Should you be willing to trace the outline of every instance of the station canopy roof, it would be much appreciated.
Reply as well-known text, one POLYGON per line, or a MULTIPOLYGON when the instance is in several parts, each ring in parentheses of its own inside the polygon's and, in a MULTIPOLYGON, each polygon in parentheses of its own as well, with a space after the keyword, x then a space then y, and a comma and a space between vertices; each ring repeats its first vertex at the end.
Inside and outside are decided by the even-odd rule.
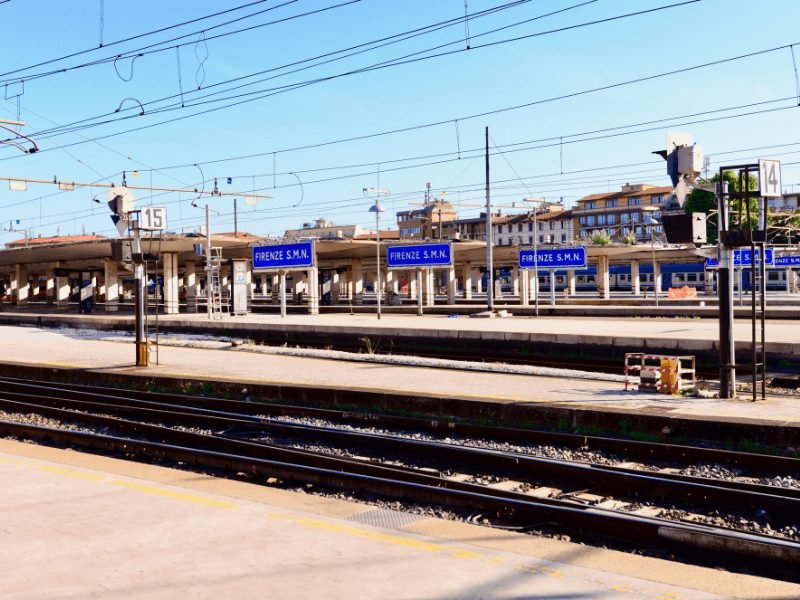
MULTIPOLYGON (((113 258, 112 245, 121 243, 121 239, 96 237, 91 239, 76 237, 61 237, 57 240, 20 245, 0 250, 0 270, 7 273, 17 264, 46 268, 58 266, 64 268, 102 268, 104 259, 113 258)), ((334 240, 316 240, 317 260, 321 267, 346 266, 352 258, 375 262, 375 240, 338 239, 334 240)), ((142 239, 143 252, 152 255, 165 252, 178 252, 180 265, 188 261, 202 262, 203 258, 195 253, 195 244, 205 247, 206 237, 194 234, 168 234, 160 237, 144 235, 142 239)), ((251 258, 253 246, 280 244, 282 240, 260 238, 251 234, 240 233, 238 237, 231 233, 213 235, 212 245, 223 248, 223 258, 251 258)), ((608 255, 610 263, 620 264, 633 260, 648 261, 653 258, 650 244, 632 245, 587 246, 590 265, 601 255, 608 255)), ((700 261, 704 256, 716 256, 716 248, 696 249, 692 247, 656 246, 655 251, 658 262, 675 262, 700 261)), ((453 241, 455 261, 461 264, 469 262, 478 267, 485 264, 486 248, 484 241, 453 241)), ((516 264, 518 250, 529 246, 494 246, 493 251, 495 264, 516 264)), ((382 240, 381 246, 404 244, 422 244, 424 240, 382 240)))

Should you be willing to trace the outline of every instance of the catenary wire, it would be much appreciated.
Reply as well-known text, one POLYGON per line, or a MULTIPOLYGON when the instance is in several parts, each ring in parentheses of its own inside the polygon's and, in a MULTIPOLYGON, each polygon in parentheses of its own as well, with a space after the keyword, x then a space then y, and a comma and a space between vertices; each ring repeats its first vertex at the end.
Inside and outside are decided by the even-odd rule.
MULTIPOLYGON (((571 29, 608 22, 681 6, 699 1, 700 0, 687 0, 682 2, 616 16, 550 30, 546 32, 540 32, 503 41, 493 42, 479 46, 472 46, 473 50, 482 47, 494 46, 500 43, 505 43, 553 33, 559 33, 571 29)), ((384 68, 401 65, 464 51, 463 48, 442 54, 424 57, 416 57, 403 62, 397 62, 353 70, 288 86, 281 86, 281 91, 287 91, 347 76, 384 68)), ((139 131, 153 127, 228 108, 263 98, 280 92, 275 91, 259 96, 208 109, 179 117, 99 137, 93 139, 103 139, 132 131, 139 131)), ((126 115, 116 119, 84 125, 83 128, 93 127, 127 119, 135 117, 131 115, 126 115)), ((174 109, 180 109, 179 105, 174 109)))

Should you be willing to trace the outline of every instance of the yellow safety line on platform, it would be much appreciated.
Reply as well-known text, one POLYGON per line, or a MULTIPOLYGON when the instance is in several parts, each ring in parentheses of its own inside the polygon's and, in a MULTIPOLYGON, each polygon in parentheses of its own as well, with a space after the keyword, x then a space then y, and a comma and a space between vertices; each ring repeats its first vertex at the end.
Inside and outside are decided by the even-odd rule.
MULTIPOLYGON (((508 563, 506 558, 475 551, 455 548, 445 544, 415 539, 338 523, 283 513, 268 513, 267 518, 271 520, 288 521, 312 529, 359 538, 418 551, 446 555, 456 559, 476 560, 492 565, 504 565, 508 563)), ((636 594, 641 597, 655 598, 657 600, 678 600, 683 597, 674 592, 669 591, 635 588, 627 584, 611 583, 592 578, 590 582, 616 592, 636 594)), ((561 569, 547 565, 533 564, 529 561, 521 561, 513 563, 513 569, 534 576, 545 576, 562 580, 568 577, 561 569)))
POLYGON ((106 479, 104 476, 65 468, 48 465, 41 465, 36 468, 44 471, 88 481, 102 481, 106 479))
MULTIPOLYGON (((509 562, 506 558, 477 551, 460 548, 455 548, 443 543, 433 542, 361 528, 339 523, 284 513, 267 513, 266 519, 288 521, 304 527, 357 538, 362 538, 376 542, 423 552, 441 554, 458 559, 473 561, 477 560, 490 565, 502 566, 509 562)), ((21 459, 7 455, 0 455, 0 464, 11 464, 86 481, 108 484, 121 488, 180 501, 193 503, 226 510, 238 508, 238 504, 127 480, 113 479, 94 473, 21 459)), ((669 591, 635 588, 627 584, 605 582, 598 579, 586 579, 592 583, 620 593, 629 593, 658 600, 679 600, 683 597, 674 592, 669 591)), ((568 577, 559 569, 548 565, 532 564, 529 559, 512 563, 512 567, 518 571, 534 576, 544 576, 560 579, 568 577)))
POLYGON ((152 495, 228 510, 238 508, 237 504, 229 502, 164 488, 125 480, 111 479, 103 475, 79 470, 24 460, 7 456, 0 456, 0 464, 10 464, 38 470, 58 475, 89 481, 107 484, 152 495))
POLYGON ((233 503, 176 491, 150 485, 141 484, 124 480, 112 480, 107 483, 120 487, 134 490, 157 496, 219 508, 228 510, 238 508, 237 504, 233 503))

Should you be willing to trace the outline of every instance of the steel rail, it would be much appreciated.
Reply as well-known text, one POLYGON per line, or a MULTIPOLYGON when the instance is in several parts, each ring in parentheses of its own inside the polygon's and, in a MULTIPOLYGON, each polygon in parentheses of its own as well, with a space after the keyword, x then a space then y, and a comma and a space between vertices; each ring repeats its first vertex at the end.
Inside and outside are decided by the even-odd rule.
MULTIPOLYGON (((115 398, 119 401, 149 401, 197 409, 205 409, 239 415, 261 415, 313 417, 334 421, 353 422, 375 427, 382 426, 472 438, 482 438, 524 445, 553 445, 578 450, 594 450, 612 453, 633 460, 686 463, 714 463, 728 467, 744 469, 752 476, 789 475, 800 479, 800 459, 782 456, 654 442, 647 442, 578 434, 476 425, 448 420, 426 419, 369 414, 347 410, 337 410, 245 401, 119 389, 60 383, 56 384, 2 377, 0 381, 0 392, 24 389, 32 393, 78 399, 89 397, 115 398)), ((313 395, 313 390, 309 387, 309 395, 313 395)))
POLYGON ((590 534, 640 547, 645 543, 666 548, 680 554, 689 554, 707 560, 711 558, 740 562, 744 560, 750 568, 788 578, 795 577, 800 558, 800 544, 783 540, 706 526, 674 522, 594 508, 543 502, 509 492, 500 493, 471 484, 459 484, 458 489, 441 486, 441 479, 423 475, 415 475, 417 482, 348 472, 159 443, 0 421, 0 433, 107 452, 116 452, 132 457, 177 461, 199 467, 237 473, 246 473, 257 479, 274 477, 280 480, 354 491, 377 497, 443 506, 462 512, 474 513, 478 511, 507 523, 527 527, 551 524, 576 534, 590 534), (426 477, 430 477, 430 482, 422 483, 426 477))
POLYGON ((571 462, 448 444, 288 423, 242 419, 206 414, 193 414, 188 410, 168 411, 155 403, 141 402, 136 406, 116 406, 102 402, 96 397, 91 400, 74 400, 54 398, 36 399, 20 394, 5 393, 0 400, 0 407, 19 412, 29 411, 79 422, 86 413, 64 412, 60 407, 68 406, 74 410, 88 410, 142 420, 236 431, 236 435, 227 438, 241 440, 243 430, 255 435, 268 432, 290 438, 339 443, 354 447, 378 448, 385 452, 394 452, 426 461, 452 461, 473 471, 480 467, 493 474, 503 473, 544 482, 554 482, 561 487, 566 480, 575 489, 591 488, 593 492, 605 495, 619 495, 636 500, 680 501, 688 504, 739 511, 746 510, 766 510, 770 517, 791 520, 800 510, 800 490, 721 480, 712 481, 674 474, 666 478, 657 473, 571 462), (145 407, 141 404, 155 405, 159 408, 145 407))

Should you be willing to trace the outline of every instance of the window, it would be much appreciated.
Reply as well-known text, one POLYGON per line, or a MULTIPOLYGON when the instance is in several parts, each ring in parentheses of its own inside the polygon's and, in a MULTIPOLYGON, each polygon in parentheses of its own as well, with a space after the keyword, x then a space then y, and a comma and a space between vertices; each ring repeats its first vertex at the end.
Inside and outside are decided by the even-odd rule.
POLYGON ((520 224, 522 223, 518 224, 518 228, 517 230, 518 232, 522 232, 522 224, 520 224))
POLYGON ((698 280, 698 274, 696 273, 688 273, 686 277, 687 282, 697 282, 698 280))
POLYGON ((596 217, 593 215, 587 217, 586 225, 591 226, 595 225, 596 221, 596 217))
POLYGON ((552 230, 556 229, 555 228, 555 223, 554 221, 550 221, 549 225, 549 229, 552 230))
POLYGON ((528 231, 531 232, 533 231, 533 224, 534 223, 530 222, 528 224, 528 231))
POLYGON ((503 233, 503 225, 499 225, 498 228, 498 233, 503 233))
POLYGON ((607 223, 608 225, 612 225, 616 223, 616 215, 614 214, 608 214, 607 217, 607 223))
POLYGON ((597 216, 597 225, 605 225, 606 223, 606 215, 602 214, 601 214, 597 216))
POLYGON ((587 210, 595 209, 596 207, 596 201, 589 201, 591 202, 586 202, 584 205, 584 209, 587 210))
POLYGON ((533 242, 534 236, 528 236, 528 244, 533 244, 533 242))
POLYGON ((606 208, 610 208, 617 207, 618 205, 618 201, 617 199, 614 199, 610 200, 606 200, 606 208))
POLYGON ((772 271, 768 273, 768 280, 771 281, 780 281, 780 274, 781 273, 772 271))
POLYGON ((639 197, 628 198, 628 206, 637 206, 641 205, 641 198, 639 197))
POLYGON ((539 236, 539 243, 544 243, 544 236, 539 236))
POLYGON ((567 241, 567 236, 566 234, 562 234, 561 237, 561 242, 563 243, 567 241))

